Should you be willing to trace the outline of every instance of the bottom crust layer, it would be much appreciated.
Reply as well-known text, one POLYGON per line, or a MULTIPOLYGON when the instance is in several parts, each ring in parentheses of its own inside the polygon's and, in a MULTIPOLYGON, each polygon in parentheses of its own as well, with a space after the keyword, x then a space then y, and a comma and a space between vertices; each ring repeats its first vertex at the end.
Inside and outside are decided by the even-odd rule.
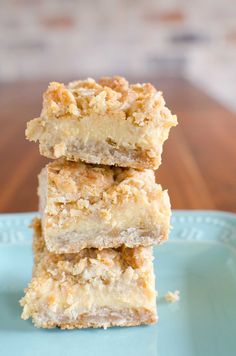
POLYGON ((136 247, 141 246, 147 247, 156 244, 160 244, 164 242, 168 239, 168 229, 165 230, 160 228, 156 230, 154 234, 153 231, 146 231, 139 229, 131 228, 123 232, 117 236, 113 236, 111 239, 111 233, 110 235, 105 232, 95 238, 92 236, 89 238, 83 235, 79 235, 76 231, 62 233, 58 233, 57 237, 49 238, 51 237, 45 237, 47 247, 50 252, 63 253, 74 253, 81 250, 85 248, 95 248, 99 249, 110 248, 116 248, 124 244, 128 247, 132 248, 136 247))
POLYGON ((140 309, 134 309, 114 310, 107 308, 101 308, 103 309, 96 310, 92 312, 84 313, 80 315, 74 320, 62 314, 50 313, 50 316, 46 309, 32 316, 33 323, 36 327, 49 328, 47 329, 58 327, 62 329, 87 328, 105 328, 118 326, 123 327, 135 326, 148 324, 152 324, 156 323, 158 319, 156 315, 156 311, 151 312, 150 310, 140 309))
POLYGON ((60 157, 64 157, 69 160, 74 161, 83 161, 89 163, 96 164, 113 165, 121 167, 130 167, 140 169, 146 168, 157 169, 161 162, 161 151, 159 154, 155 153, 155 157, 147 150, 136 149, 132 149, 118 148, 110 143, 106 142, 87 142, 86 145, 82 143, 79 140, 75 139, 69 142, 65 143, 63 150, 59 150, 57 153, 57 145, 54 146, 50 144, 40 144, 40 153, 45 156, 49 158, 55 159, 60 157))

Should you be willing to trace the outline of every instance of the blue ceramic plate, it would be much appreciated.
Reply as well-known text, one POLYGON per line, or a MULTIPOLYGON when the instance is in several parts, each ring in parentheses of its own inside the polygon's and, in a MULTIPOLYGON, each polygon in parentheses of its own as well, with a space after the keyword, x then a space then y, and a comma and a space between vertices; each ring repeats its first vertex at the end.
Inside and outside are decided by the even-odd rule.
POLYGON ((218 212, 202 212, 178 211, 173 214, 172 223, 173 227, 169 243, 155 249, 155 269, 157 277, 157 285, 159 290, 158 307, 160 320, 158 325, 127 328, 116 328, 104 330, 82 330, 62 331, 58 329, 50 330, 42 330, 34 328, 31 321, 24 321, 20 319, 21 309, 17 301, 23 296, 23 289, 31 278, 32 257, 31 250, 31 231, 27 228, 34 213, 0 215, 0 356, 6 356, 67 355, 140 356, 189 356, 193 355, 208 356, 236 356, 236 215, 218 212), (180 302, 171 304, 164 301, 163 297, 168 290, 180 290, 180 302))

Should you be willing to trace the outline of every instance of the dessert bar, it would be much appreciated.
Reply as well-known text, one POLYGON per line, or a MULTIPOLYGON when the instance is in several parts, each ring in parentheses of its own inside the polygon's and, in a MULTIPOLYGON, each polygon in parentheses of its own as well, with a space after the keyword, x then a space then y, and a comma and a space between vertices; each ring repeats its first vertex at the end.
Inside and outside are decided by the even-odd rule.
POLYGON ((161 162, 161 157, 164 141, 168 138, 170 127, 177 125, 177 119, 166 106, 161 92, 156 90, 151 84, 129 84, 123 77, 104 77, 97 82, 92 79, 83 80, 71 82, 67 85, 55 82, 51 83, 44 95, 43 106, 40 118, 32 119, 27 125, 26 136, 30 141, 39 141, 40 154, 53 159, 64 157, 69 160, 82 161, 95 164, 116 165, 122 167, 144 168, 157 169, 161 162))
POLYGON ((156 307, 156 297, 153 267, 152 247, 127 248, 123 246, 117 249, 104 249, 100 251, 96 249, 85 249, 76 254, 52 254, 46 249, 41 229, 40 219, 35 219, 33 224, 35 230, 33 246, 34 250, 34 264, 32 280, 25 291, 25 295, 20 302, 23 307, 22 319, 27 319, 31 317, 36 327, 52 328, 57 326, 64 329, 95 327, 130 326, 144 324, 151 324, 157 322, 156 307))
POLYGON ((84 248, 115 248, 124 244, 129 247, 133 247, 141 245, 146 246, 163 242, 168 238, 171 210, 167 191, 163 191, 160 185, 155 183, 155 176, 153 170, 138 170, 134 169, 92 165, 81 162, 70 162, 60 158, 48 164, 41 172, 39 176, 39 186, 38 190, 44 238, 48 249, 52 252, 59 253, 75 253, 84 248))

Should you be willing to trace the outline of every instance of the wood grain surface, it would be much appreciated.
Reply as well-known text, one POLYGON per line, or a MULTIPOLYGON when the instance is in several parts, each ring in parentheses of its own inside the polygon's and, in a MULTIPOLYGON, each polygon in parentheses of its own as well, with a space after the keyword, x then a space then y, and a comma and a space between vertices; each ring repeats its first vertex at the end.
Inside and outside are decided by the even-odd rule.
MULTIPOLYGON (((173 208, 180 209, 216 209, 236 212, 236 116, 204 93, 183 79, 151 78, 139 78, 134 81, 150 81, 159 89, 163 91, 168 107, 177 114, 179 123, 178 127, 172 129, 169 140, 165 143, 162 166, 156 173, 157 181, 169 190, 173 208)), ((42 93, 47 85, 47 81, 41 82, 32 82, 0 84, 0 165, 1 169, 0 180, 0 212, 12 212, 31 211, 37 209, 37 175, 48 160, 39 155, 37 144, 26 141, 24 137, 24 132, 27 121, 39 115, 42 103, 42 93)))

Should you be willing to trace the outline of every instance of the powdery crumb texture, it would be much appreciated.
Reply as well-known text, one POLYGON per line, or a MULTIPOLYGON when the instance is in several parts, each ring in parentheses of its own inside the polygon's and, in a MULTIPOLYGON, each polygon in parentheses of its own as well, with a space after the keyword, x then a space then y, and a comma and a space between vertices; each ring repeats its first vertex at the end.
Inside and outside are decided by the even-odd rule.
POLYGON ((176 302, 178 302, 180 299, 180 292, 177 290, 173 292, 169 291, 166 293, 165 298, 166 301, 171 303, 176 302))
MULTIPOLYGON (((60 159, 49 164, 43 169, 41 174, 47 173, 47 197, 54 199, 54 203, 58 203, 58 205, 48 206, 46 211, 58 214, 61 210, 65 209, 66 202, 69 202, 70 213, 76 216, 78 211, 85 213, 101 208, 100 213, 102 218, 109 218, 105 215, 109 214, 109 207, 129 201, 137 201, 141 194, 146 196, 147 201, 162 199, 163 195, 167 195, 167 192, 162 190, 161 185, 155 183, 155 176, 153 170, 137 170, 130 168, 123 168, 104 166, 98 166, 82 163, 84 162, 69 162, 63 159, 60 159)), ((165 200, 167 211, 169 207, 168 197, 165 200)), ((66 214, 66 211, 60 213, 66 214)))
POLYGON ((123 77, 116 76, 112 77, 103 77, 97 82, 91 78, 75 81, 65 85, 63 83, 51 82, 48 88, 44 95, 43 108, 41 117, 65 119, 73 117, 80 118, 85 116, 89 116, 92 112, 103 115, 112 113, 119 114, 119 118, 127 119, 137 126, 144 126, 148 124, 156 118, 156 113, 160 110, 162 119, 173 126, 177 124, 176 117, 171 115, 170 110, 165 107, 165 102, 161 92, 156 90, 150 83, 138 84, 131 84, 123 77))

